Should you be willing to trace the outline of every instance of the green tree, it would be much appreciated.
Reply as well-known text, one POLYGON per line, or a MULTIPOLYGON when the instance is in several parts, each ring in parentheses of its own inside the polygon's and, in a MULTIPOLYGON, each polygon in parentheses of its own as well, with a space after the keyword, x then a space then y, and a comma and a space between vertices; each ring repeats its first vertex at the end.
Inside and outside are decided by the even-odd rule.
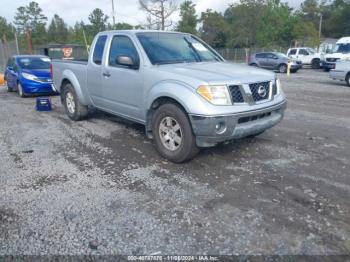
POLYGON ((22 6, 18 7, 14 19, 14 23, 17 27, 18 31, 23 34, 30 32, 32 38, 33 44, 41 44, 46 42, 46 27, 45 29, 47 18, 44 14, 38 3, 34 2, 30 2, 27 6, 22 6))
POLYGON ((197 25, 198 19, 196 13, 195 4, 191 1, 187 0, 181 4, 180 9, 180 15, 181 19, 178 24, 176 30, 182 32, 190 33, 193 34, 197 34, 197 25))
POLYGON ((5 18, 0 16, 0 38, 6 37, 7 40, 10 40, 14 38, 14 30, 15 30, 12 24, 8 23, 6 19, 5 18))
POLYGON ((229 30, 228 25, 224 18, 222 14, 207 8, 206 12, 202 12, 201 17, 202 26, 200 30, 200 34, 204 41, 205 41, 211 45, 215 48, 221 48, 225 47, 228 40, 229 34, 229 30))
POLYGON ((63 19, 56 14, 55 14, 51 21, 50 25, 49 25, 47 33, 48 33, 48 41, 54 43, 66 43, 68 39, 68 28, 66 24, 63 19))
POLYGON ((102 10, 98 8, 97 8, 92 11, 88 18, 91 24, 90 26, 89 24, 89 32, 94 35, 98 33, 98 32, 105 31, 107 27, 107 21, 109 17, 108 16, 104 14, 102 10))

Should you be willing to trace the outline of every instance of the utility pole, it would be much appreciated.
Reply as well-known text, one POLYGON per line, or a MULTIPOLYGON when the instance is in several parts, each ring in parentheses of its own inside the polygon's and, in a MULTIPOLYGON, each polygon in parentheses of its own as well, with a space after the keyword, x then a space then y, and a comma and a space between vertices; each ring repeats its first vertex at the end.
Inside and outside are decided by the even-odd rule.
POLYGON ((16 49, 17 55, 19 55, 19 46, 18 42, 17 33, 15 29, 14 31, 14 35, 15 39, 16 49))
POLYGON ((113 26, 115 27, 116 22, 115 17, 115 11, 114 0, 112 0, 112 12, 113 26))
POLYGON ((321 38, 322 28, 323 17, 322 13, 320 13, 320 17, 319 28, 319 38, 321 38))

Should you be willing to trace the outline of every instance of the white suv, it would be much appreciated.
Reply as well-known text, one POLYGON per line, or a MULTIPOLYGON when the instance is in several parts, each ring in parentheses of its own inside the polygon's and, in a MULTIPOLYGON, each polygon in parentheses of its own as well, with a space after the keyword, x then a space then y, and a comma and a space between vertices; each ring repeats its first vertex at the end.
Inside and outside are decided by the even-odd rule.
POLYGON ((287 56, 294 59, 299 60, 301 61, 303 65, 310 65, 314 69, 319 69, 321 64, 321 54, 316 52, 314 49, 307 47, 302 47, 298 48, 290 48, 287 53, 287 56))
POLYGON ((325 55, 323 61, 322 60, 324 70, 326 71, 330 71, 330 70, 335 68, 336 62, 341 61, 349 61, 350 59, 350 37, 344 37, 342 38, 341 38, 337 41, 336 46, 332 53, 328 54, 325 55))

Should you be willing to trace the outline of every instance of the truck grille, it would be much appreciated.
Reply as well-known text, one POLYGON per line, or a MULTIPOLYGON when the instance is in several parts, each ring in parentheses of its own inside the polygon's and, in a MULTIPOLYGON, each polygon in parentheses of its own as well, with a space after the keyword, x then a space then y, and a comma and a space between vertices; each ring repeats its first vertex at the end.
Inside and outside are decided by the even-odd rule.
POLYGON ((229 86, 229 87, 231 98, 232 103, 243 103, 244 101, 240 88, 238 85, 231 85, 233 86, 229 86))
POLYGON ((259 82, 261 83, 257 83, 249 84, 249 85, 254 101, 257 102, 259 101, 268 99, 270 95, 270 82, 259 82))

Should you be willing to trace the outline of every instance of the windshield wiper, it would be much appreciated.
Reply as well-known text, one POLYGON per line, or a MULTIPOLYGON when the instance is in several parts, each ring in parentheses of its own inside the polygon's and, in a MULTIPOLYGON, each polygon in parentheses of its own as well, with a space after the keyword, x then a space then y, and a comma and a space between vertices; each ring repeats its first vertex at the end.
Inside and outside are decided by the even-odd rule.
POLYGON ((173 60, 169 61, 165 61, 153 63, 156 65, 162 65, 169 64, 184 63, 189 63, 193 61, 181 60, 173 60))

